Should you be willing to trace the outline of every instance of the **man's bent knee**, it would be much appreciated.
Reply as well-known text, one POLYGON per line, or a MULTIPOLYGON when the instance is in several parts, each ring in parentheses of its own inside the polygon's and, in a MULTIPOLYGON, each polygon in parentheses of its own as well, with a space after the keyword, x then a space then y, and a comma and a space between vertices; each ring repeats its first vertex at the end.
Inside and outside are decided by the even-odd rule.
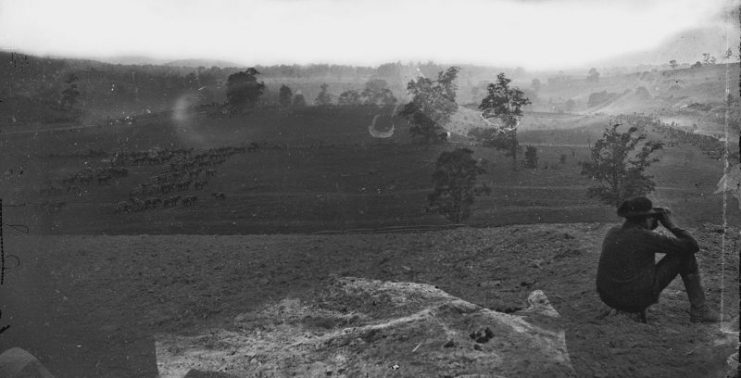
POLYGON ((699 269, 696 258, 694 254, 689 254, 682 256, 679 273, 682 275, 697 273, 699 269))

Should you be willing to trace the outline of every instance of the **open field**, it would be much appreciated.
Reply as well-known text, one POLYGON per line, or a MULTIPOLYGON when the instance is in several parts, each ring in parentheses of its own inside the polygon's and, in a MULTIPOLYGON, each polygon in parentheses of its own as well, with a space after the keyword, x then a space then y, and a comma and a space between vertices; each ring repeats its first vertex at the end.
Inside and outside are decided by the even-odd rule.
MULTIPOLYGON (((411 145, 403 123, 395 121, 398 131, 390 139, 373 139, 366 130, 374 115, 371 109, 311 109, 301 112, 260 111, 241 118, 216 119, 193 113, 181 122, 163 116, 149 123, 12 135, 3 138, 2 171, 16 170, 3 187, 7 218, 31 225, 36 231, 58 233, 211 233, 230 234, 276 232, 299 232, 445 223, 444 218, 425 212, 426 195, 431 189, 431 176, 437 154, 453 147, 411 145), (191 205, 164 207, 160 203, 146 211, 116 212, 116 204, 128 199, 136 187, 154 186, 158 176, 186 172, 193 177, 185 189, 137 195, 160 201, 176 197, 198 197, 191 205), (126 175, 64 184, 64 180, 111 169, 114 153, 134 155, 138 152, 142 161, 120 161, 117 165, 126 175), (191 161, 192 168, 184 167, 190 157, 171 155, 169 151, 186 150, 190 156, 213 154, 212 161, 191 161), (226 154, 214 152, 229 146, 240 149, 226 154), (160 156, 147 161, 145 155, 160 156)), ((612 210, 585 195, 591 180, 580 175, 579 162, 588 160, 588 147, 609 124, 596 118, 584 126, 560 129, 522 128, 519 144, 537 146, 539 158, 538 169, 511 169, 511 161, 496 150, 469 145, 464 139, 452 139, 475 150, 474 157, 484 159, 487 172, 479 180, 493 188, 492 195, 478 199, 469 224, 478 226, 523 223, 588 221, 615 221, 612 210)), ((658 153, 660 161, 651 168, 658 186, 654 197, 694 224, 722 222, 723 196, 713 193, 723 170, 723 162, 706 155, 696 146, 676 142, 658 153)), ((728 206, 728 222, 740 217, 734 206, 728 206)), ((649 130, 651 137, 661 141, 668 136, 649 130)))
MULTIPOLYGON (((593 287, 601 239, 619 220, 613 207, 586 196, 591 179, 581 175, 580 162, 589 160, 590 147, 611 123, 643 120, 632 111, 644 111, 667 122, 698 122, 698 132, 717 134, 717 78, 724 74, 718 68, 638 75, 633 80, 606 77, 597 85, 574 81, 545 86, 539 96, 563 100, 573 96, 580 102, 574 112, 527 111, 519 130, 519 144, 538 148, 538 168, 512 170, 512 161, 500 151, 479 146, 466 137, 467 131, 482 124, 476 110, 462 108, 453 118, 449 144, 424 146, 410 139, 407 122, 391 115, 394 108, 354 107, 312 107, 288 110, 266 105, 243 115, 228 117, 216 106, 187 107, 102 122, 13 125, 0 128, 0 173, 8 285, 1 286, 3 316, 13 327, 0 338, 0 351, 17 344, 29 350, 58 376, 154 377, 158 374, 154 340, 160 334, 192 335, 212 329, 234 329, 234 317, 286 298, 307 298, 332 275, 429 283, 469 302, 509 314, 523 308, 528 292, 543 289, 560 314, 571 360, 578 377, 631 377, 722 376, 726 359, 738 344, 716 325, 690 325, 686 311, 688 304, 679 279, 649 311, 649 324, 636 323, 621 314, 598 320, 602 308, 593 287), (492 188, 491 196, 478 197, 466 225, 452 225, 442 216, 425 211, 436 160, 440 152, 469 147, 486 171, 478 180, 492 188), (643 109, 632 92, 604 104, 589 109, 584 103, 590 92, 601 90, 615 92, 651 84, 652 98, 643 109), (395 130, 390 138, 373 138, 368 129, 377 114, 377 131, 395 130), (683 78, 680 98, 668 97, 672 79, 683 78)), ((671 208, 679 225, 688 228, 701 242, 700 260, 710 301, 728 319, 738 315, 738 229, 741 213, 735 199, 714 193, 725 166, 716 140, 644 124, 648 137, 666 143, 649 171, 656 180, 656 191, 650 195, 657 205, 671 208)))

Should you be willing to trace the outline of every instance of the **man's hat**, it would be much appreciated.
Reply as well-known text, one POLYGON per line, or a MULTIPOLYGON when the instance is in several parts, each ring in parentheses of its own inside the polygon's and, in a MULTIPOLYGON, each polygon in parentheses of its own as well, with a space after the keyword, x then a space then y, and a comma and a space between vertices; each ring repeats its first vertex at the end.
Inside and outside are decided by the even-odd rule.
POLYGON ((627 218, 644 217, 663 213, 667 211, 662 208, 654 208, 652 203, 647 197, 636 197, 624 201, 619 207, 617 211, 618 216, 627 218))

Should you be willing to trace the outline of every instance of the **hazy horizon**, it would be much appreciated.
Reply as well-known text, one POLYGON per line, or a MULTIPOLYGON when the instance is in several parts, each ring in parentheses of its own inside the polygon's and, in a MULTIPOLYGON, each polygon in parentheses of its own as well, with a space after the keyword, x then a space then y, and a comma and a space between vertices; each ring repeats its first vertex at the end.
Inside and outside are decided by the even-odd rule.
POLYGON ((682 38, 682 33, 703 28, 717 31, 719 40, 713 50, 721 50, 723 43, 737 48, 737 41, 722 41, 724 35, 736 37, 738 20, 729 13, 739 4, 739 0, 710 0, 589 2, 581 0, 506 1, 465 0, 451 5, 442 1, 391 0, 346 2, 334 0, 175 1, 161 1, 151 4, 143 0, 102 2, 89 0, 58 2, 41 0, 18 2, 0 1, 0 48, 40 55, 103 60, 120 57, 144 57, 157 61, 196 59, 227 61, 243 65, 304 64, 339 64, 371 66, 393 61, 434 61, 441 64, 468 63, 475 65, 521 67, 529 70, 566 69, 604 61, 613 57, 649 51, 672 38, 682 38))

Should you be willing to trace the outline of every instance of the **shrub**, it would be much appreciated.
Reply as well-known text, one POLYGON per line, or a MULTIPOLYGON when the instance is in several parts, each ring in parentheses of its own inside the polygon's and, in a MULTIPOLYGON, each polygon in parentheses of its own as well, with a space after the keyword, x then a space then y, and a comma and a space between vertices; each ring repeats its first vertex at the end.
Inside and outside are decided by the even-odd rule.
POLYGON ((610 93, 606 91, 599 92, 591 93, 588 99, 588 106, 591 107, 599 105, 608 102, 612 100, 619 95, 615 93, 610 93))
POLYGON ((443 215, 452 222, 459 223, 471 216, 471 207, 476 195, 490 194, 491 189, 485 185, 476 186, 477 176, 486 172, 477 161, 472 157, 473 151, 465 148, 459 148, 451 152, 446 151, 440 154, 436 163, 436 168, 433 174, 434 191, 428 195, 428 210, 443 215))
POLYGON ((598 183, 588 189, 588 196, 599 198, 603 203, 618 205, 624 200, 631 197, 642 195, 652 192, 655 187, 653 177, 646 174, 644 170, 659 159, 651 158, 653 152, 663 147, 661 142, 646 141, 646 135, 638 132, 638 127, 632 127, 626 132, 617 131, 620 124, 615 124, 610 128, 606 129, 602 138, 597 141, 591 150, 591 162, 582 162, 582 174, 590 177, 598 183))
POLYGON ((637 97, 643 100, 647 100, 651 99, 651 95, 647 88, 643 86, 637 87, 635 92, 637 97))
POLYGON ((537 168, 538 159, 537 152, 537 148, 533 146, 527 146, 526 148, 525 155, 525 159, 524 164, 525 168, 529 168, 532 169, 537 168))

